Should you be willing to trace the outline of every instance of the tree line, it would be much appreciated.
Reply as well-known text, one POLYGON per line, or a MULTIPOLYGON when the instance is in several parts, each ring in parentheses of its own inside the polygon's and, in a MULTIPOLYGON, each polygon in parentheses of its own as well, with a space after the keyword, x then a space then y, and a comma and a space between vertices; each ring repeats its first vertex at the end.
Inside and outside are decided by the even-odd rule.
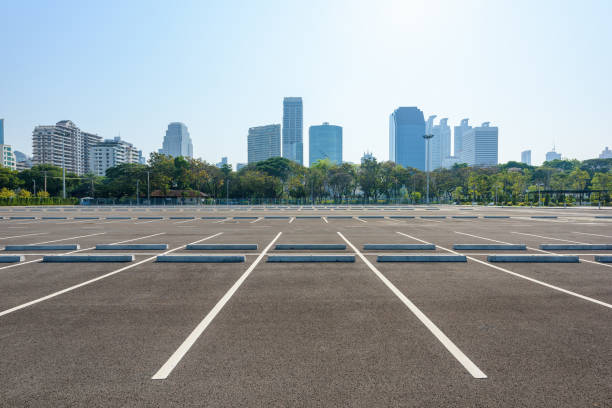
MULTIPOLYGON (((345 163, 337 165, 325 159, 308 168, 283 158, 277 157, 248 165, 236 172, 228 165, 219 168, 202 160, 180 157, 174 158, 153 152, 147 164, 122 164, 108 169, 103 177, 87 174, 80 177, 72 173, 66 174, 66 193, 69 198, 92 197, 120 202, 135 199, 144 200, 152 191, 156 197, 169 196, 171 192, 184 197, 196 197, 206 203, 245 200, 249 202, 330 203, 422 203, 426 194, 426 173, 414 168, 406 168, 389 161, 366 160, 359 165, 345 163)), ((449 169, 438 169, 430 172, 430 201, 444 203, 495 203, 509 205, 532 204, 541 200, 543 204, 573 204, 578 200, 609 205, 612 188, 612 159, 592 159, 583 161, 573 160, 554 160, 539 166, 531 166, 513 161, 490 167, 469 167, 464 164, 457 164, 449 169)), ((39 165, 19 172, 0 167, 0 198, 4 203, 30 199, 49 200, 63 195, 62 168, 50 165, 39 165)))

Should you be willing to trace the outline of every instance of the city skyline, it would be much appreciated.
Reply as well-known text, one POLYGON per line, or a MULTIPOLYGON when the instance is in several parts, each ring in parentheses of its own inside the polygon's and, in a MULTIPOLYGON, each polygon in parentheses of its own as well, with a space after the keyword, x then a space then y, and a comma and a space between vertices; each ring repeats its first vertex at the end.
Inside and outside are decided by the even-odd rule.
MULTIPOLYGON (((612 126, 608 97, 612 90, 608 74, 612 69, 612 57, 605 51, 612 29, 606 20, 612 13, 612 2, 588 1, 583 3, 515 2, 382 1, 376 5, 363 2, 321 2, 310 4, 269 1, 231 5, 187 2, 176 8, 158 1, 152 8, 155 12, 134 31, 133 22, 139 20, 145 3, 137 1, 99 4, 10 2, 4 6, 0 38, 6 63, 0 66, 0 118, 5 118, 5 143, 31 155, 30 133, 34 127, 67 118, 107 138, 118 134, 143 149, 146 156, 160 147, 159 135, 170 121, 179 120, 188 124, 197 156, 213 163, 227 155, 232 163, 247 161, 244 139, 246 128, 261 123, 282 123, 281 98, 299 94, 306 105, 303 128, 327 121, 342 125, 346 139, 344 159, 357 163, 364 150, 371 150, 377 158, 388 158, 388 114, 398 106, 419 106, 425 113, 447 118, 452 127, 468 116, 475 124, 489 119, 503 130, 499 148, 501 162, 516 159, 525 148, 531 149, 534 164, 541 163, 553 140, 561 151, 578 159, 596 158, 604 146, 611 144, 612 126), (302 49, 286 62, 286 52, 298 46, 302 49), (66 65, 64 52, 79 56, 66 65), (253 33, 246 29, 256 20, 260 29, 253 33), (433 21, 444 26, 439 30, 428 29, 433 21), (462 30, 450 29, 460 20, 462 30), (415 56, 424 64, 414 64, 415 56), (564 121, 571 116, 581 120, 564 121)), ((305 143, 303 157, 309 157, 305 143)))

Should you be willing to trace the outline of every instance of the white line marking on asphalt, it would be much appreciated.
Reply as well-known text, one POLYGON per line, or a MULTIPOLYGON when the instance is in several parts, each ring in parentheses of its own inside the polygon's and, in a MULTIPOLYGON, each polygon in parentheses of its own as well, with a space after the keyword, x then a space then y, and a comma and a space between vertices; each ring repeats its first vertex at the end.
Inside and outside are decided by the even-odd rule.
POLYGON ((191 219, 179 221, 174 223, 175 224, 182 224, 184 223, 196 221, 198 219, 193 218, 195 219, 191 219))
POLYGON ((4 237, 0 237, 0 240, 11 239, 15 238, 19 238, 29 236, 42 235, 49 234, 45 232, 46 233, 37 233, 27 234, 16 236, 4 237))
POLYGON ((576 234, 588 235, 601 237, 612 238, 612 236, 597 234, 589 233, 577 232, 573 232, 576 234))
POLYGON ((321 218, 323 219, 325 223, 329 223, 326 217, 324 216, 321 218))
MULTIPOLYGON (((0 312, 0 317, 55 297, 101 280, 119 273, 137 266, 155 259, 159 255, 165 255, 177 251, 187 246, 183 245, 160 254, 158 254, 122 268, 72 286, 31 301, 0 312)), ((190 244, 195 244, 215 237, 223 233, 221 232, 194 242, 190 244)), ((126 241, 121 241, 123 242, 134 241, 134 239, 126 241)))
POLYGON ((368 222, 358 217, 353 218, 364 223, 366 223, 368 222))
POLYGON ((487 378, 486 374, 479 369, 439 328, 411 301, 376 268, 341 232, 336 233, 341 237, 378 277, 410 310, 458 361, 474 378, 482 379, 487 378))
POLYGON ((249 222, 251 223, 255 223, 263 219, 264 218, 260 217, 255 220, 249 222))
POLYGON ((422 243, 427 244, 431 244, 431 243, 420 239, 407 234, 400 232, 396 232, 399 234, 407 237, 422 243))
POLYGON ((542 236, 533 234, 518 232, 513 232, 511 233, 536 237, 545 239, 549 239, 559 241, 571 243, 576 244, 585 244, 581 242, 580 242, 563 239, 542 236))
POLYGON ((213 308, 195 328, 166 362, 152 377, 153 380, 163 380, 167 378, 176 366, 197 340, 242 284, 278 239, 283 232, 279 232, 275 237, 242 275, 217 303, 213 308))
MULTIPOLYGON (((452 253, 466 256, 466 258, 495 269, 532 282, 582 299, 610 308, 612 308, 612 305, 590 297, 558 287, 536 279, 499 267, 465 254, 462 254, 453 250, 437 245, 441 249, 452 253)), ((478 237, 482 239, 494 242, 508 244, 510 243, 495 240, 483 237, 478 237)), ((551 254, 553 253, 535 248, 526 247, 529 249, 551 254)), ((596 262, 588 261, 586 262, 604 265, 596 262)), ((405 235, 405 234, 399 233, 405 235)))
POLYGON ((72 237, 61 239, 54 240, 42 242, 40 242, 30 245, 40 245, 50 243, 65 241, 73 239, 82 238, 87 237, 101 235, 106 233, 102 232, 100 233, 91 234, 85 235, 72 237))
POLYGON ((295 220, 295 217, 291 217, 291 218, 288 223, 290 224, 291 223, 295 220))

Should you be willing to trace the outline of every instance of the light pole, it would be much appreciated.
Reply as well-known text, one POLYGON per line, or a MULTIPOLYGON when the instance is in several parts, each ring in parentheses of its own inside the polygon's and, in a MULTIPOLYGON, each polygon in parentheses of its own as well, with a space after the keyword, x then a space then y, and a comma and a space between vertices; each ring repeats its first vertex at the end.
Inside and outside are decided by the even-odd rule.
POLYGON ((230 181, 228 177, 227 181, 226 192, 226 204, 229 209, 229 185, 230 181))
POLYGON ((542 185, 541 183, 538 183, 538 197, 539 203, 538 201, 538 206, 541 206, 541 191, 540 189, 542 185))
POLYGON ((139 180, 137 179, 136 191, 137 205, 138 207, 139 203, 139 180))
POLYGON ((430 201, 429 198, 429 187, 430 183, 429 166, 429 145, 430 139, 434 137, 434 135, 432 134, 426 134, 422 136, 425 139, 426 143, 426 177, 427 181, 426 192, 426 201, 428 205, 430 201))
POLYGON ((147 171, 147 203, 149 206, 151 205, 150 200, 150 171, 147 171))
POLYGON ((63 171, 62 175, 63 189, 63 198, 65 201, 66 197, 66 181, 65 177, 66 173, 65 168, 65 138, 62 138, 62 167, 63 171))

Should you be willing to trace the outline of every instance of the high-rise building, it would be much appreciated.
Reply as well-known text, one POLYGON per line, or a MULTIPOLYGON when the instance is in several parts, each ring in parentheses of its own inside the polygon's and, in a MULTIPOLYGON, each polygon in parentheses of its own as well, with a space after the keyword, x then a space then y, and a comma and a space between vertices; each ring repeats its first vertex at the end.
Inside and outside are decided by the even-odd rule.
POLYGON ((531 150, 526 150, 521 152, 521 162, 523 163, 531 166, 531 150))
POLYGON ((280 124, 274 124, 272 125, 262 126, 249 128, 248 135, 248 163, 254 163, 274 157, 281 157, 280 138, 281 128, 280 124))
POLYGON ((193 158, 193 147, 191 138, 186 125, 180 122, 171 122, 168 126, 163 142, 162 149, 159 150, 159 153, 169 156, 176 157, 184 157, 193 158))
POLYGON ((466 118, 461 120, 460 125, 454 127, 454 156, 461 162, 462 158, 463 144, 463 134, 473 128, 467 124, 470 119, 466 118))
POLYGON ((216 165, 214 165, 218 168, 222 168, 223 166, 228 164, 228 158, 226 157, 222 157, 220 162, 216 163, 216 165))
POLYGON ((237 163, 236 166, 236 171, 239 171, 244 168, 249 164, 246 163, 237 163))
POLYGON ((141 152, 135 148, 132 144, 124 141, 118 136, 113 139, 108 139, 99 142, 91 146, 89 155, 90 161, 88 171, 98 176, 104 176, 109 168, 126 163, 140 163, 141 152))
POLYGON ((479 127, 475 127, 466 131, 462 135, 463 140, 462 161, 471 166, 493 166, 498 164, 498 127, 490 127, 490 122, 485 122, 479 127))
POLYGON ((556 152, 555 148, 553 145, 553 149, 549 152, 546 153, 546 161, 561 160, 561 154, 556 152))
POLYGON ((425 141, 423 137, 426 130, 426 125, 422 111, 415 107, 400 107, 393 112, 390 116, 389 135, 389 152, 390 160, 405 167, 413 167, 421 170, 425 170, 425 141))
POLYGON ((4 145, 4 119, 0 119, 0 145, 4 145))
POLYGON ((46 164, 51 164, 60 167, 65 167, 66 171, 75 173, 79 175, 86 174, 89 170, 89 159, 90 147, 103 140, 100 136, 82 131, 70 120, 66 120, 55 123, 57 125, 43 126, 38 126, 34 129, 32 138, 33 148, 33 165, 46 164))
POLYGON ((8 168, 12 170, 17 170, 17 161, 13 151, 12 150, 12 145, 0 144, 0 165, 8 168))
POLYGON ((342 126, 331 125, 327 122, 325 122, 321 125, 317 126, 311 126, 309 129, 309 165, 311 166, 319 160, 328 159, 333 163, 339 165, 342 163, 342 126))
POLYGON ((20 171, 32 168, 33 165, 31 157, 27 156, 25 153, 18 151, 13 151, 13 152, 15 156, 17 164, 17 170, 20 171))
POLYGON ((430 161, 430 169, 434 170, 443 166, 444 159, 450 157, 451 139, 451 131, 448 125, 448 118, 444 118, 440 120, 438 125, 434 125, 434 120, 437 115, 433 115, 428 118, 426 125, 426 134, 430 134, 434 136, 430 139, 429 151, 430 161))
POLYGON ((282 157, 289 159, 303 165, 303 105, 301 97, 285 97, 283 101, 282 145, 282 157))
POLYGON ((600 159, 608 159, 612 158, 612 150, 609 149, 607 145, 605 148, 599 156, 600 159))
POLYGON ((361 164, 362 164, 367 160, 375 160, 375 158, 372 152, 366 152, 368 151, 364 152, 361 158, 361 164))

